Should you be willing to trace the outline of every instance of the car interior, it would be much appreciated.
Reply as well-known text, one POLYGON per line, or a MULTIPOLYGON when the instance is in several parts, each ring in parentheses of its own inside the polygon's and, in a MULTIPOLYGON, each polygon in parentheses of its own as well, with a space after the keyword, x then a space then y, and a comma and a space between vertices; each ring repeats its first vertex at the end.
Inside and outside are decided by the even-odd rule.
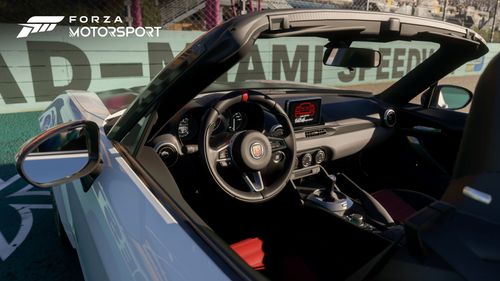
MULTIPOLYGON (((150 139, 137 158, 153 175, 170 173, 175 180, 179 195, 204 223, 226 243, 251 267, 272 280, 331 280, 333 272, 336 279, 343 280, 384 249, 396 241, 402 243, 404 221, 421 208, 442 196, 450 180, 461 134, 460 124, 444 124, 442 117, 433 122, 433 114, 444 114, 443 109, 426 109, 413 105, 397 108, 378 99, 370 93, 357 91, 291 88, 276 90, 261 82, 260 88, 208 93, 200 95, 185 106, 150 139), (260 151, 238 151, 244 142, 260 142, 264 145, 257 150, 271 151, 265 165, 252 169, 245 159, 260 151), (217 176, 207 168, 202 145, 207 126, 211 128, 207 143, 217 152, 213 161, 217 176), (291 178, 274 194, 259 190, 259 180, 264 190, 274 188, 283 176, 291 178), (274 101, 282 110, 277 112, 262 102, 274 101), (212 117, 208 116, 211 109, 221 104, 226 105, 212 117), (222 178, 221 182, 230 186, 230 190, 222 190, 214 177, 222 178), (287 140, 292 129, 296 138, 291 146, 287 140), (250 178, 256 170, 261 171, 261 179, 250 178), (420 128, 433 128, 439 132, 420 128), (284 114, 291 120, 288 124, 284 114)), ((460 116, 465 123, 465 113, 446 111, 446 114, 460 116)))
MULTIPOLYGON (((404 222, 421 209, 442 197, 451 180, 467 114, 426 105, 426 97, 432 97, 439 88, 434 79, 445 72, 428 77, 428 72, 438 61, 449 59, 446 52, 438 50, 421 68, 406 75, 389 90, 381 94, 371 92, 312 86, 284 81, 246 81, 228 86, 207 88, 188 101, 166 121, 164 117, 165 109, 161 106, 152 112, 146 135, 136 155, 137 160, 160 185, 175 197, 175 202, 191 212, 196 224, 213 232, 247 265, 263 276, 272 280, 343 280, 351 276, 373 258, 389 247, 406 245, 404 222), (419 94, 423 94, 422 105, 408 103, 419 94)), ((324 64, 349 68, 378 66, 376 53, 349 48, 351 41, 331 39, 325 46, 324 64)), ((429 41, 436 41, 431 35, 429 41)))
MULTIPOLYGON (((123 213, 126 220, 137 210, 137 236, 150 227, 141 223, 150 216, 168 216, 168 221, 155 222, 162 226, 175 226, 176 232, 168 242, 183 238, 178 251, 190 251, 210 262, 207 270, 218 270, 232 280, 496 280, 500 259, 498 237, 500 233, 498 190, 500 163, 498 108, 498 76, 500 56, 494 57, 479 78, 475 93, 455 85, 438 84, 444 77, 471 60, 479 58, 489 52, 486 42, 472 30, 442 22, 423 20, 409 16, 355 11, 301 10, 257 12, 228 20, 196 39, 162 69, 147 86, 96 93, 106 107, 93 112, 96 97, 89 99, 86 91, 68 91, 52 104, 66 104, 77 118, 82 111, 91 120, 81 119, 52 126, 56 110, 39 118, 45 131, 24 144, 16 156, 16 167, 21 177, 34 186, 52 187, 78 180, 93 201, 109 179, 115 192, 126 184, 131 195, 115 197, 120 203, 139 202, 136 207, 123 213), (432 43, 439 48, 426 49, 418 60, 404 63, 398 52, 388 55, 404 42, 416 51, 424 49, 422 43, 432 43), (332 81, 357 76, 361 80, 341 88, 332 81), (116 173, 103 174, 104 181, 97 179, 104 168, 116 173), (112 155, 117 166, 105 165, 112 155), (43 170, 51 163, 60 168, 43 170), (117 177, 128 179, 123 185, 117 177), (393 67, 390 79, 387 69, 393 67), (313 60, 303 59, 312 54, 313 60)), ((140 239, 129 240, 143 253, 140 239)), ((121 253, 124 261, 130 257, 128 253, 121 253)), ((171 261, 177 258, 168 251, 171 261)))

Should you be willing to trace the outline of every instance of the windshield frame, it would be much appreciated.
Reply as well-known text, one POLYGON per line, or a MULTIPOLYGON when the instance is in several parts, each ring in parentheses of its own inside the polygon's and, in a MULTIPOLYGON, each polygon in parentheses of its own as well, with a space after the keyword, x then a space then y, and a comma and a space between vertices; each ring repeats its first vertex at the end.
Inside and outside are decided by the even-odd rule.
MULTIPOLYGON (((415 78, 424 87, 440 79, 467 61, 480 57, 488 51, 484 39, 473 31, 466 28, 443 22, 418 18, 409 16, 384 13, 357 11, 293 9, 295 10, 278 10, 259 12, 234 18, 216 27, 198 38, 176 57, 155 77, 141 94, 128 108, 107 134, 110 139, 120 141, 142 117, 147 115, 159 107, 163 109, 158 112, 158 124, 166 122, 181 108, 204 89, 248 54, 258 38, 274 38, 288 36, 306 37, 310 36, 358 41, 369 40, 383 42, 394 40, 414 40, 435 42, 440 44, 441 48, 426 60, 382 93, 381 98, 396 103, 421 93, 421 87, 408 87, 415 78), (443 68, 433 72, 433 66, 443 64, 443 68), (408 88, 404 94, 390 95, 396 91, 403 91, 408 88)), ((155 125, 153 130, 158 129, 161 125, 155 125)))

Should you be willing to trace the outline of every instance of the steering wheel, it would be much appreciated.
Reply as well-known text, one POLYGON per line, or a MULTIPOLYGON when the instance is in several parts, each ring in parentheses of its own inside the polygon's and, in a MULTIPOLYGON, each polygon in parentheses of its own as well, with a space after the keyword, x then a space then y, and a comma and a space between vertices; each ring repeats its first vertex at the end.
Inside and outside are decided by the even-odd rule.
POLYGON ((227 94, 206 112, 203 119, 200 141, 200 154, 214 180, 222 190, 231 196, 241 201, 253 203, 264 202, 274 197, 286 186, 294 167, 294 160, 296 156, 294 131, 291 122, 282 107, 268 96, 254 91, 239 91, 227 94), (268 110, 283 127, 283 134, 279 137, 273 137, 256 130, 245 130, 232 133, 226 132, 214 134, 218 117, 232 106, 239 103, 255 103, 268 110), (278 176, 271 178, 263 177, 262 172, 269 168, 273 163, 274 157, 279 157, 283 163, 278 176), (242 184, 229 183, 221 174, 222 169, 232 169, 231 177, 242 177, 237 180, 242 184))

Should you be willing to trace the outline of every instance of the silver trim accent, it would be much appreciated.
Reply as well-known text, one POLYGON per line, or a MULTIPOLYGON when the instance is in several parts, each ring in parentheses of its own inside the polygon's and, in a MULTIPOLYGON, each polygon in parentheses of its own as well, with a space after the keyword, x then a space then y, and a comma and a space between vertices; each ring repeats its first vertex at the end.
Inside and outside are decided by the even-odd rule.
POLYGON ((385 111, 383 117, 384 122, 387 127, 394 127, 396 123, 397 118, 396 116, 396 112, 392 109, 390 108, 385 111), (394 123, 389 123, 388 118, 389 114, 393 113, 395 117, 394 119, 394 123))
POLYGON ((413 129, 417 131, 423 132, 436 133, 440 133, 443 131, 440 129, 431 127, 423 126, 414 126, 413 129))
POLYGON ((321 208, 322 208, 326 209, 335 214, 341 216, 354 205, 354 202, 348 197, 340 199, 333 201, 323 201, 323 200, 319 195, 322 191, 321 189, 317 189, 307 197, 307 200, 312 203, 317 205, 321 208))
POLYGON ((413 144, 419 145, 421 144, 418 138, 417 138, 413 136, 407 136, 408 143, 409 142, 413 144))
POLYGON ((278 154, 282 156, 281 157, 277 162, 276 159, 275 159, 273 154, 272 159, 273 163, 277 164, 283 160, 284 160, 286 156, 284 152, 280 151, 278 151, 274 154, 278 154))
POLYGON ((465 186, 462 191, 463 195, 481 203, 488 205, 492 202, 492 196, 489 194, 478 190, 469 186, 465 186))
POLYGON ((217 154, 216 161, 216 163, 232 161, 232 152, 229 148, 229 144, 226 144, 214 150, 217 154), (228 150, 228 154, 227 152, 228 158, 220 158, 220 153, 226 149, 228 150))
POLYGON ((320 149, 316 152, 315 152, 314 156, 314 160, 316 164, 320 164, 323 163, 326 159, 326 152, 324 150, 320 149), (318 162, 317 158, 319 154, 323 154, 323 160, 319 161, 318 162))
POLYGON ((256 171, 258 172, 254 172, 251 174, 255 183, 253 182, 252 181, 247 173, 243 173, 243 178, 244 180, 251 189, 256 192, 260 192, 264 190, 264 185, 260 171, 256 171))
POLYGON ((306 168, 311 166, 312 164, 313 166, 314 159, 311 153, 307 152, 308 153, 304 153, 301 157, 300 162, 303 168, 306 168), (304 160, 306 156, 310 157, 311 160, 309 164, 308 165, 304 165, 304 160))
POLYGON ((276 124, 272 126, 269 131, 271 135, 277 130, 281 128, 282 128, 284 127, 280 124, 276 124))
POLYGON ((164 146, 170 145, 172 147, 178 152, 178 149, 177 148, 173 143, 169 142, 158 142, 154 147, 153 149, 157 152, 155 153, 159 153, 160 149, 164 146))
POLYGON ((312 166, 305 168, 297 169, 292 172, 291 176, 291 180, 299 179, 302 178, 318 174, 321 171, 320 166, 315 165, 317 166, 312 166))
POLYGON ((155 145, 154 149, 158 155, 159 155, 162 160, 164 159, 161 154, 161 150, 165 147, 170 147, 175 153, 175 160, 169 165, 167 166, 172 166, 176 164, 179 159, 180 155, 179 150, 173 143, 169 142, 160 142, 156 145, 155 145))

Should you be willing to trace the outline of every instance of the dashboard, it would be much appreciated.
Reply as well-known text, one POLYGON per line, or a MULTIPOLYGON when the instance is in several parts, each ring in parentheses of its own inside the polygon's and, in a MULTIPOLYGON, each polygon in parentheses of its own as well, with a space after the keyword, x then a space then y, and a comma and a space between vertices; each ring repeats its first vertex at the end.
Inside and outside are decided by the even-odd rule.
MULTIPOLYGON (((256 104, 248 103, 242 103, 234 106, 219 116, 215 125, 214 133, 227 132, 232 133, 245 130, 253 130, 262 131, 263 129, 264 113, 262 108, 256 104)), ((206 107, 196 107, 183 114, 177 125, 177 137, 184 142, 190 142, 196 139, 199 133, 200 124, 203 120, 203 116, 206 110, 206 107)))
MULTIPOLYGON (((334 93, 309 92, 261 90, 284 108, 294 128, 296 139, 297 158, 295 162, 295 178, 306 176, 314 172, 324 161, 331 161, 354 154, 368 147, 384 142, 394 133, 394 127, 397 119, 395 110, 377 99, 370 94, 354 94, 346 92, 334 93)), ((201 94, 190 102, 164 126, 160 134, 154 140, 154 147, 168 166, 174 165, 183 157, 197 152, 204 113, 228 92, 201 94)), ((214 133, 233 133, 245 130, 255 130, 261 132, 270 137, 280 137, 283 133, 282 126, 271 113, 256 103, 239 103, 231 107, 218 117, 214 133)))

